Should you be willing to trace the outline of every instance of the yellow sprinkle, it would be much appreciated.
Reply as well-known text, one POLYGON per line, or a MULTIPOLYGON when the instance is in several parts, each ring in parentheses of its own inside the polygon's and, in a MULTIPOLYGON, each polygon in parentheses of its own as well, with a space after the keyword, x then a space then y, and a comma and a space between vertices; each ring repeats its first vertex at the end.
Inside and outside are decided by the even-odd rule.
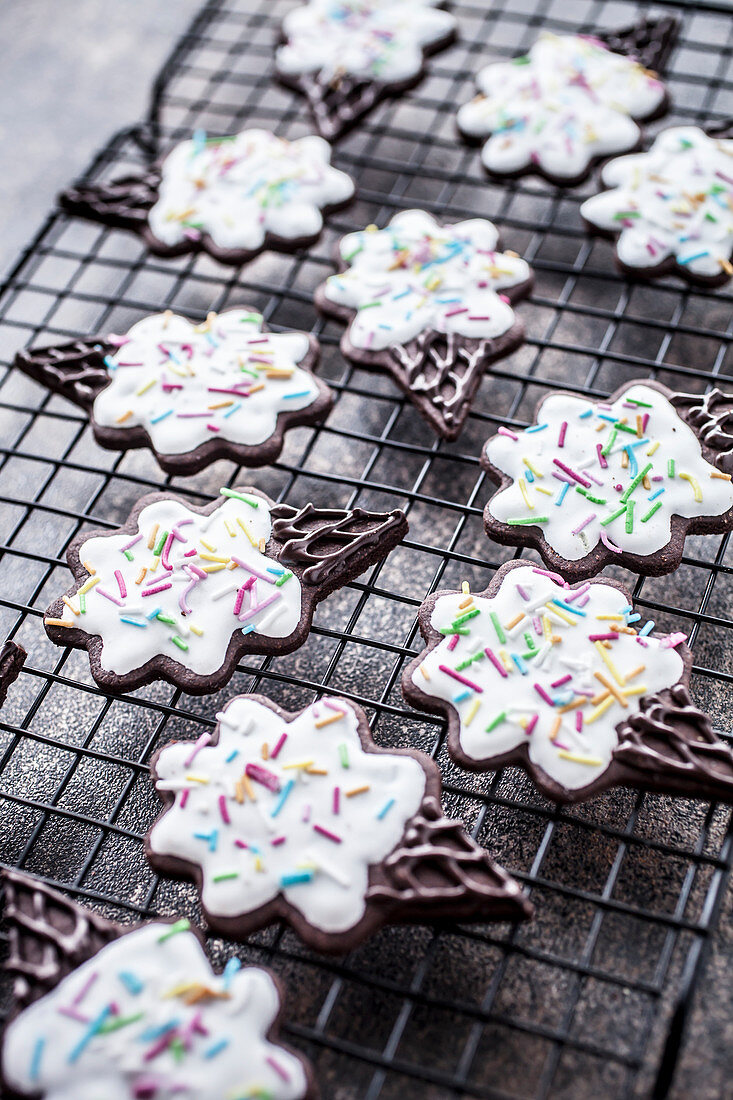
POLYGON ((554 720, 549 734, 549 739, 553 742, 561 727, 562 719, 560 715, 557 715, 554 720))
POLYGON ((191 774, 185 776, 186 780, 190 782, 195 782, 206 785, 209 784, 210 780, 209 778, 191 774))
POLYGON ((529 510, 534 510, 534 504, 530 500, 528 495, 525 480, 520 477, 518 481, 519 487, 526 505, 529 510))
POLYGON ((228 557, 220 556, 213 554, 200 553, 199 556, 202 560, 219 563, 228 564, 231 559, 232 558, 228 557))
POLYGON ((200 541, 204 547, 208 550, 213 553, 216 551, 216 547, 208 542, 202 538, 200 541))
POLYGON ((470 593, 470 586, 468 580, 463 580, 461 583, 461 588, 462 594, 467 595, 470 593))
POLYGON ((152 550, 154 548, 159 527, 157 522, 152 528, 149 535, 147 543, 147 547, 152 550))
POLYGON ((533 475, 541 480, 544 476, 530 461, 526 456, 522 456, 522 460, 533 475))
POLYGON ((208 574, 222 570, 227 567, 223 564, 216 564, 212 565, 202 566, 202 571, 208 574))
POLYGON ((282 766, 283 770, 291 770, 305 768, 309 768, 313 765, 314 761, 313 759, 287 764, 282 766))
POLYGON ((66 606, 70 609, 75 616, 79 616, 80 612, 72 603, 66 596, 63 596, 63 601, 66 606))
POLYGON ((252 538, 247 528, 240 517, 237 517, 237 523, 248 539, 251 545, 255 548, 256 544, 252 538))
POLYGON ((370 790, 370 784, 365 784, 363 785, 344 792, 346 797, 350 798, 370 790))
POLYGON ((600 621, 609 621, 607 620, 623 621, 625 616, 618 614, 603 614, 601 615, 597 615, 596 619, 600 621))
POLYGON ((266 369, 265 377, 275 379, 292 377, 294 371, 278 368, 266 369))
POLYGON ((600 642, 595 642, 594 644, 602 659, 611 673, 614 679, 619 686, 624 686, 626 682, 625 678, 617 669, 603 646, 600 642))
POLYGON ((629 464, 629 457, 628 452, 624 450, 621 455, 621 465, 624 469, 628 468, 629 464))
POLYGON ((138 397, 146 392, 156 384, 156 379, 152 379, 142 386, 135 392, 138 397))
POLYGON ((550 614, 555 615, 569 625, 576 626, 577 624, 576 620, 571 617, 562 610, 553 605, 546 604, 547 609, 550 614))
POLYGON ((563 750, 558 750, 558 756, 569 761, 590 766, 600 766, 604 763, 600 758, 580 755, 563 750))
POLYGON ((82 562, 82 563, 87 572, 92 576, 96 574, 96 569, 87 561, 82 562))
POLYGON ((703 498, 701 489, 698 481, 693 476, 683 472, 678 472, 678 477, 689 482, 693 490, 695 502, 702 502, 703 498))
POLYGON ((718 262, 727 275, 733 276, 733 265, 729 260, 724 258, 720 258, 718 262))
POLYGON ((115 422, 119 424, 125 422, 129 417, 133 415, 133 410, 128 410, 117 418, 115 422))
POLYGON ((480 701, 477 697, 472 703, 465 717, 464 724, 466 727, 470 725, 474 718, 480 706, 480 701))
POLYGON ((148 568, 148 573, 155 573, 157 570, 160 563, 160 557, 155 557, 153 562, 148 568))
POLYGON ((599 705, 585 719, 584 725, 592 723, 609 709, 615 702, 614 697, 610 695, 599 705))
POLYGON ((264 383, 258 383, 250 388, 247 392, 248 396, 265 388, 264 383))
POLYGON ((503 649, 499 649, 499 654, 506 671, 510 673, 514 671, 514 666, 510 662, 508 654, 506 649, 501 648, 503 649))
POLYGON ((646 455, 650 457, 656 452, 660 445, 660 440, 656 440, 647 450, 646 455))
POLYGON ((261 553, 265 554, 266 545, 266 541, 264 536, 259 539, 258 548, 261 553))
POLYGON ((540 486, 535 486, 537 492, 541 493, 548 496, 554 496, 552 491, 540 486))
POLYGON ((100 577, 90 577, 78 590, 78 594, 83 594, 87 592, 100 582, 100 577))
POLYGON ((710 474, 710 478, 717 479, 721 479, 729 481, 731 480, 731 475, 718 471, 714 471, 710 474))
POLYGON ((229 533, 230 537, 235 538, 237 534, 229 522, 225 518, 224 523, 228 533, 229 533))
POLYGON ((642 695, 648 691, 647 685, 640 685, 636 687, 626 688, 622 690, 621 694, 625 696, 642 695))
POLYGON ((232 401, 222 401, 217 403, 208 405, 207 409, 212 411, 228 407, 235 403, 232 401))
POLYGON ((543 634, 546 640, 550 640, 552 636, 552 626, 550 621, 547 615, 543 614, 541 618, 543 630, 543 634))
POLYGON ((636 414, 636 429, 638 438, 642 438, 643 434, 643 427, 642 429, 643 421, 641 414, 636 414))
POLYGON ((344 716, 346 712, 337 712, 332 715, 315 721, 314 725, 316 729, 321 729, 337 721, 340 721, 344 716))
POLYGON ((44 621, 46 625, 54 626, 59 627, 72 627, 75 625, 73 621, 69 621, 61 619, 51 618, 46 618, 44 621))
POLYGON ((203 636, 204 632, 200 627, 189 624, 189 628, 192 632, 198 636, 203 636))
POLYGON ((625 708, 627 708, 628 704, 621 693, 615 685, 606 677, 601 672, 595 671, 593 674, 596 679, 608 690, 616 701, 625 708))
POLYGON ((264 869, 261 859, 258 855, 255 860, 255 870, 258 872, 262 872, 264 869))
POLYGON ((162 328, 166 330, 170 321, 173 316, 173 312, 171 309, 167 309, 164 311, 163 318, 164 318, 162 328))
POLYGON ((430 676, 424 664, 421 664, 419 667, 422 674, 424 678, 428 681, 430 680, 430 676))

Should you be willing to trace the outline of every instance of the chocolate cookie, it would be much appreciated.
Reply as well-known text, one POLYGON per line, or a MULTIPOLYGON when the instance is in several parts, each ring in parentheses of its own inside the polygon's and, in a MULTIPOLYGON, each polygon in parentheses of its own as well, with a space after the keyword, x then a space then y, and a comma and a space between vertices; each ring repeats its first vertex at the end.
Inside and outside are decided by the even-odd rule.
POLYGON ((623 273, 643 278, 653 278, 672 273, 698 285, 715 286, 728 282, 733 273, 733 131, 730 127, 712 135, 695 126, 679 126, 660 132, 648 152, 614 159, 605 165, 600 177, 607 190, 584 201, 579 210, 589 231, 616 239, 615 257, 623 273))
POLYGON ((321 951, 347 952, 385 923, 469 920, 521 920, 532 912, 516 883, 468 836, 460 822, 448 820, 442 815, 440 773, 432 759, 417 751, 376 748, 363 710, 343 698, 326 698, 296 714, 287 713, 262 696, 236 696, 219 715, 215 734, 204 734, 195 742, 177 742, 161 750, 151 763, 156 785, 167 807, 146 838, 146 853, 156 871, 195 878, 208 922, 217 931, 236 940, 280 919, 289 922, 307 944, 321 951))
POLYGON ((330 166, 331 149, 322 138, 310 135, 290 142, 262 129, 250 129, 228 137, 207 138, 203 131, 196 131, 191 139, 176 145, 160 164, 139 175, 129 175, 109 183, 81 185, 61 193, 60 204, 72 213, 137 233, 155 255, 172 256, 203 250, 222 263, 240 265, 267 248, 289 252, 314 243, 322 233, 323 214, 352 200, 355 188, 351 178, 330 166))
POLYGON ((403 694, 415 707, 447 717, 449 753, 461 766, 481 772, 513 763, 525 767, 540 790, 553 800, 572 804, 617 784, 699 798, 733 800, 733 749, 715 736, 709 719, 692 704, 687 685, 693 660, 682 633, 660 636, 634 612, 629 595, 620 584, 602 579, 570 587, 561 577, 520 560, 503 565, 486 591, 473 595, 463 592, 438 592, 422 605, 418 621, 428 648, 406 668, 403 679, 403 694))
POLYGON ((27 652, 22 646, 11 640, 6 640, 0 649, 0 707, 4 704, 7 697, 8 689, 18 677, 27 657, 27 652))
POLYGON ((311 373, 320 355, 316 339, 303 333, 269 333, 260 314, 245 307, 211 314, 200 325, 170 311, 145 317, 122 336, 111 334, 17 353, 14 366, 88 411, 97 443, 115 451, 143 447, 151 449, 162 469, 171 474, 193 474, 222 457, 246 466, 259 466, 275 461, 281 452, 286 431, 295 426, 317 422, 326 415, 332 404, 331 390, 311 373))
POLYGON ((343 354, 359 366, 388 372, 440 437, 457 439, 488 364, 511 353, 523 340, 524 330, 510 306, 530 293, 533 278, 530 266, 513 252, 499 252, 497 228, 485 219, 474 219, 453 225, 440 225, 425 211, 410 210, 397 213, 383 231, 374 226, 342 238, 338 251, 339 275, 331 276, 315 292, 317 308, 349 325, 340 343, 343 354))
POLYGON ((184 1100, 219 1100, 222 1096, 266 1097, 272 1100, 303 1100, 316 1096, 310 1067, 302 1057, 283 1045, 278 1036, 281 990, 273 974, 260 967, 244 967, 233 957, 220 975, 213 972, 199 936, 186 920, 122 927, 90 913, 37 880, 16 872, 4 871, 3 875, 9 948, 5 969, 15 976, 15 1011, 3 1034, 1 1079, 12 1097, 73 1097, 77 1100, 179 1096, 184 1100))
POLYGON ((628 383, 604 403, 565 393, 552 393, 539 404, 533 425, 524 430, 504 428, 485 445, 481 462, 500 487, 487 504, 483 515, 487 534, 499 543, 534 546, 550 567, 571 580, 593 576, 611 561, 642 574, 659 575, 674 571, 681 562, 686 534, 719 533, 733 529, 733 439, 728 430, 733 423, 733 397, 716 390, 706 395, 675 394, 654 381, 628 383))
POLYGON ((585 179, 596 160, 640 147, 641 131, 636 122, 657 117, 668 109, 668 97, 664 84, 649 68, 663 68, 677 36, 678 22, 675 18, 645 19, 616 33, 592 35, 559 35, 543 32, 526 55, 488 65, 477 74, 479 95, 459 109, 457 119, 460 132, 470 141, 483 141, 482 164, 491 175, 505 178, 534 171, 559 186, 572 186, 585 179))
POLYGON ((281 81, 299 91, 307 97, 317 128, 325 139, 334 140, 356 123, 386 96, 396 94, 416 84, 423 77, 425 56, 448 45, 456 33, 456 19, 441 9, 443 0, 310 0, 287 13, 282 25, 282 43, 276 52, 276 71, 281 81))
POLYGON ((358 508, 327 509, 308 504, 301 508, 276 503, 254 488, 221 489, 222 498, 200 509, 169 493, 150 494, 140 499, 121 529, 79 534, 68 547, 67 558, 76 582, 45 614, 46 632, 56 644, 88 649, 92 674, 100 687, 125 692, 157 679, 167 680, 190 694, 214 693, 230 679, 241 656, 251 653, 281 654, 294 650, 306 640, 317 603, 389 553, 405 535, 408 526, 403 512, 377 513, 358 508))

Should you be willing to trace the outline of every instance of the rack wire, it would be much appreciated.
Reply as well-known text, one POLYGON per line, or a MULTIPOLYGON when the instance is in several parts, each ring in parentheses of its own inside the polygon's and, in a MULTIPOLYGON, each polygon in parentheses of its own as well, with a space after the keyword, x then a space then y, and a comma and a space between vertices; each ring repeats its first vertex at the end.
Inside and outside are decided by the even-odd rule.
MULTIPOLYGON (((196 738, 225 700, 241 691, 260 690, 293 709, 327 691, 342 693, 366 706, 380 744, 420 746, 439 761, 445 777, 445 803, 525 886, 538 910, 530 925, 386 930, 346 958, 334 961, 311 953, 288 931, 269 929, 236 950, 245 960, 270 964, 287 982, 287 1034, 313 1058, 324 1098, 537 1098, 723 1096, 729 1083, 726 1049, 714 1035, 733 1007, 720 983, 696 992, 717 931, 733 856, 733 822, 725 807, 617 790, 566 811, 542 799, 516 768, 483 776, 463 774, 446 756, 442 721, 410 711, 399 694, 400 671, 420 647, 416 611, 428 592, 467 580, 479 590, 513 551, 487 542, 480 512, 491 489, 476 460, 482 443, 502 422, 525 427, 539 398, 557 386, 602 397, 630 378, 656 378, 673 388, 701 392, 731 376, 732 289, 698 292, 671 278, 650 286, 626 282, 613 268, 611 247, 584 235, 576 208, 598 183, 563 192, 533 178, 505 185, 486 181, 476 152, 454 136, 454 108, 473 94, 473 75, 486 60, 526 50, 541 29, 566 32, 624 25, 648 7, 624 0, 468 0, 451 4, 460 23, 461 41, 429 62, 429 76, 412 92, 382 105, 335 147, 334 163, 357 178, 359 201, 330 221, 319 244, 292 256, 267 253, 241 269, 226 269, 204 256, 167 261, 149 256, 134 237, 52 212, 0 290, 0 358, 6 366, 20 347, 124 328, 147 312, 169 308, 196 316, 242 302, 261 309, 270 327, 312 330, 323 343, 322 373, 338 397, 326 424, 291 432, 281 462, 248 476, 224 461, 187 480, 163 477, 146 451, 120 455, 99 450, 81 413, 7 367, 0 381, 0 630, 26 645, 30 657, 0 716, 0 861, 32 872, 113 917, 128 921, 160 914, 199 915, 193 887, 155 877, 143 858, 141 838, 158 810, 147 763, 156 747, 176 737, 196 738), (321 604, 310 640, 293 656, 244 659, 226 691, 200 700, 158 683, 124 698, 101 692, 91 680, 85 653, 57 650, 45 637, 40 618, 51 597, 66 588, 65 547, 80 530, 116 526, 142 492, 168 485, 197 503, 243 479, 290 501, 407 509, 411 533, 387 561, 321 604), (536 290, 520 311, 529 332, 525 346, 487 375, 460 440, 439 442, 390 381, 346 365, 338 353, 339 326, 317 318, 311 291, 329 272, 338 236, 416 204, 450 220, 483 214, 500 224, 504 244, 525 255, 537 272, 536 290)), ((197 126, 217 135, 261 124, 288 138, 312 131, 304 100, 273 81, 272 47, 289 0, 210 0, 175 48, 155 84, 148 119, 115 136, 87 170, 86 180, 109 178, 144 163, 197 126)), ((725 736, 733 703, 733 562, 728 537, 690 538, 681 568, 671 577, 642 580, 614 569, 659 628, 689 632, 696 658, 691 689, 725 736)), ((679 14, 683 31, 668 68, 673 111, 657 126, 719 119, 733 113, 733 7, 725 2, 667 3, 653 10, 679 14)), ((215 958, 231 955, 233 945, 212 939, 215 958)))

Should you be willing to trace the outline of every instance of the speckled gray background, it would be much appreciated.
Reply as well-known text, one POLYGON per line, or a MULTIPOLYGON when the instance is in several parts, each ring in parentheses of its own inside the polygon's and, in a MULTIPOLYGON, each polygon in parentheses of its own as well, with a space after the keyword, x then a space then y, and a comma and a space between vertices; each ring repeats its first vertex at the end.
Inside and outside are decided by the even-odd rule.
MULTIPOLYGON (((323 376, 335 385, 339 398, 325 428, 293 432, 278 466, 256 473, 256 484, 274 496, 346 504, 362 481, 359 504, 409 508, 411 536, 382 567, 321 605, 312 637, 299 653, 271 662, 245 661, 225 692, 195 700, 158 684, 124 700, 96 693, 83 653, 66 656, 45 639, 39 612, 67 583, 63 549, 80 527, 119 522, 142 491, 166 483, 149 455, 100 452, 80 414, 12 370, 0 381, 0 632, 12 631, 29 649, 29 662, 0 717, 0 860, 55 879, 126 920, 145 912, 198 914, 192 888, 153 877, 143 858, 140 837, 158 809, 145 766, 154 748, 175 736, 194 737, 231 694, 257 686, 291 709, 309 702, 319 684, 350 693, 368 705, 380 744, 415 745, 436 754, 446 778, 446 806, 531 887, 537 919, 522 929, 386 930, 345 960, 326 961, 305 951, 292 934, 268 929, 240 949, 244 958, 269 962, 286 981, 290 1038, 313 1057, 326 1099, 502 1097, 578 1100, 649 1096, 689 954, 715 917, 708 968, 699 988, 671 1097, 716 1100, 731 1095, 733 994, 730 892, 722 892, 723 855, 730 857, 729 811, 720 807, 617 790, 563 814, 539 797, 522 773, 467 777, 445 755, 441 724, 405 712, 397 686, 400 669, 415 647, 416 605, 434 585, 482 587, 510 551, 486 543, 479 512, 489 490, 475 460, 483 441, 504 415, 525 421, 546 389, 567 381, 608 391, 635 374, 700 388, 707 372, 730 377, 731 292, 685 293, 673 279, 658 287, 629 286, 615 275, 608 245, 588 243, 578 226, 577 204, 591 186, 559 196, 542 184, 488 185, 472 152, 455 143, 450 103, 472 95, 471 75, 490 55, 525 49, 542 25, 558 30, 627 23, 640 8, 627 0, 456 2, 464 40, 431 62, 431 74, 416 92, 382 108, 339 146, 334 160, 359 180, 360 201, 334 219, 317 246, 295 259, 267 253, 241 271, 223 269, 206 258, 155 261, 128 235, 58 216, 0 301, 0 355, 5 364, 22 344, 124 327, 147 310, 167 306, 196 314, 243 301, 263 309, 272 325, 311 327, 324 340, 323 376), (529 342, 484 384, 460 441, 440 446, 387 380, 345 368, 336 348, 339 326, 318 322, 309 295, 327 272, 336 236, 413 203, 460 218, 475 211, 500 221, 505 242, 535 262, 538 286, 523 312, 529 342), (720 920, 709 910, 712 898, 723 898, 720 920)), ((56 190, 79 172, 114 130, 142 116, 153 73, 195 5, 122 0, 117 4, 6 0, 0 12, 3 41, 19 43, 4 59, 2 264, 39 224, 56 190)), ((271 81, 271 45, 288 0, 223 0, 169 85, 163 107, 164 142, 198 125, 223 133, 247 118, 292 137, 310 129, 303 102, 271 81)), ((660 628, 696 629, 695 696, 728 731, 732 688, 707 670, 731 674, 730 551, 720 539, 696 538, 675 576, 643 582, 638 595, 660 628)), ((702 7, 689 16, 672 65, 673 120, 733 113, 731 16, 702 7)), ((175 486, 202 500, 234 473, 231 464, 221 463, 175 486)), ((107 176, 141 160, 139 150, 128 140, 111 150, 107 176)), ((233 949, 214 940, 217 958, 233 949)))

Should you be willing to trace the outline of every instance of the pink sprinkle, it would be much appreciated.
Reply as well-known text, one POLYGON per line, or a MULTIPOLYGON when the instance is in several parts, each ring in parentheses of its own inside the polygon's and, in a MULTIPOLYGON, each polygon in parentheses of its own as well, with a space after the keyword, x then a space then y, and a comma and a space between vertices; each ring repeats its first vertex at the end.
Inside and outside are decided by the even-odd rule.
POLYGON ((169 562, 168 557, 174 538, 172 530, 168 535, 168 536, 161 554, 161 563, 166 571, 173 572, 173 567, 169 562))
POLYGON ((533 572, 547 577, 551 579, 562 588, 568 588, 569 586, 559 574, 536 567, 533 568, 533 572))
POLYGON ((343 705, 338 703, 331 699, 326 698, 322 700, 324 706, 338 713, 343 716, 344 712, 343 705))
POLYGON ((216 432, 220 431, 220 428, 214 424, 208 423, 206 426, 208 430, 210 430, 216 432))
POLYGON ((536 633, 538 636, 542 636, 543 630, 541 620, 539 616, 533 616, 532 623, 536 633))
POLYGON ((334 833, 318 824, 313 824, 313 830, 335 843, 341 843, 342 839, 334 833))
POLYGON ((544 689, 543 690, 542 686, 535 682, 533 686, 544 702, 553 707, 555 706, 554 702, 544 689))
POLYGON ((557 680, 551 683, 551 688, 557 688, 568 682, 572 679, 572 674, 566 674, 557 680))
POLYGON ((272 772, 258 764, 248 763, 245 768, 245 774, 271 791, 276 793, 280 791, 280 782, 277 776, 272 772))
POLYGON ((573 603, 580 596, 590 589, 590 583, 586 583, 579 587, 567 595, 565 597, 565 603, 573 603))
POLYGON ((647 425, 650 417, 649 413, 644 412, 642 419, 642 432, 646 432, 647 425))
POLYGON ((590 594, 588 593, 581 598, 583 599, 578 600, 578 606, 582 608, 586 606, 590 599, 590 594))
POLYGON ((121 347, 130 342, 131 342, 131 338, 126 335, 109 334, 107 337, 108 342, 117 347, 121 347))
POLYGON ((196 548, 192 548, 184 553, 184 556, 187 557, 195 556, 198 552, 196 548))
POLYGON ((508 296, 503 294, 499 294, 498 296, 501 301, 508 305, 511 305, 511 300, 508 296))
POLYGON ((563 448, 568 425, 566 421, 563 421, 560 428, 558 442, 558 447, 563 448))
POLYGON ((671 633, 660 641, 660 648, 666 649, 669 648, 674 648, 687 641, 687 635, 682 632, 674 632, 671 633))
POLYGON ((251 587, 252 583, 255 583, 255 578, 251 577, 248 581, 239 588, 235 600, 233 611, 234 616, 238 616, 241 610, 245 594, 247 590, 247 586, 251 587))
POLYGON ((136 536, 123 546, 120 549, 122 553, 132 548, 138 542, 143 538, 143 534, 139 534, 136 536))
POLYGON ((591 484, 587 479, 576 473, 558 459, 554 457, 553 463, 559 467, 565 473, 586 488, 589 488, 591 484))
POLYGON ((146 597, 166 590, 172 587, 171 582, 163 582, 152 588, 147 589, 141 593, 142 597, 146 597))
POLYGON ((457 307, 445 313, 445 317, 448 318, 459 314, 468 313, 468 308, 466 307, 457 307))
POLYGON ((333 792, 333 814, 338 815, 340 811, 340 788, 337 786, 335 786, 333 792))
POLYGON ((90 976, 77 994, 73 999, 72 1004, 77 1005, 81 1003, 96 980, 98 976, 98 972, 94 971, 90 976))
POLYGON ((226 798, 224 794, 221 794, 218 799, 218 803, 221 817, 225 824, 230 825, 231 821, 226 804, 226 798))
POLYGON ((185 758, 183 763, 185 768, 189 768, 192 764, 198 752, 208 744, 211 739, 212 735, 210 732, 204 732, 199 737, 195 743, 190 754, 185 758))
POLYGON ((576 712, 575 722, 577 731, 581 733, 583 726, 583 716, 582 712, 579 708, 576 712))
POLYGON ((605 532, 606 531, 601 531, 601 541, 611 552, 616 553, 622 553, 621 548, 611 541, 605 532))
POLYGON ((596 641, 613 640, 617 640, 619 636, 615 633, 612 632, 608 633, 592 634, 588 636, 589 640, 594 642, 596 641))
POLYGON ((302 822, 306 823, 310 820, 311 812, 311 805, 307 804, 304 808, 302 816, 302 822))
POLYGON ((271 1056, 267 1056, 265 1060, 276 1072, 284 1081, 289 1082, 291 1078, 285 1069, 271 1056))
POLYGON ((277 742, 270 754, 270 759, 276 759, 280 752, 288 736, 286 732, 283 732, 277 742))
POLYGON ((524 602, 529 601, 529 595, 526 591, 521 585, 518 584, 515 586, 518 593, 524 602))
POLYGON ((58 1013, 74 1020, 80 1023, 87 1024, 91 1023, 89 1017, 82 1014, 71 1007, 62 1006, 57 1009, 58 1013))
POLYGON ((181 794, 180 805, 181 809, 184 809, 188 800, 189 794, 189 788, 183 790, 181 794))
POLYGON ((439 665, 439 670, 461 683, 465 686, 478 693, 482 693, 484 689, 459 673, 445 665, 439 665))
POLYGON ((454 634, 448 643, 447 648, 450 651, 454 650, 459 640, 459 634, 454 634))
POLYGON ((184 543, 188 541, 184 536, 180 534, 180 527, 193 523, 195 521, 186 518, 178 521, 173 527, 171 532, 174 538, 184 543))
MULTIPOLYGON (((185 568, 190 574, 194 575, 199 579, 204 580, 208 577, 205 571, 198 566, 192 563, 185 566, 185 568)), ((186 556, 197 553, 197 550, 193 550, 184 555, 186 556)))
POLYGON ((127 596, 127 591, 125 583, 124 578, 120 570, 115 570, 114 575, 117 581, 119 590, 120 591, 120 595, 124 600, 127 596))
POLYGON ((504 426, 500 426, 497 433, 509 437, 515 441, 517 441, 519 437, 504 426))
POLYGON ((274 594, 239 616, 239 622, 246 622, 257 614, 266 607, 281 598, 281 593, 279 592, 274 593, 274 594))
POLYGON ((280 836, 271 840, 271 846, 279 846, 285 842, 286 838, 285 836, 280 836))
POLYGON ((534 714, 527 724, 525 728, 525 734, 530 737, 538 721, 538 715, 534 714))
MULTIPOLYGON (((100 588, 97 586, 96 590, 97 594, 102 596, 114 603, 118 606, 123 607, 124 605, 123 601, 117 597, 109 593, 104 589, 100 588)), ((147 593, 143 593, 144 596, 147 593)))
POLYGON ((237 837, 234 841, 235 846, 241 849, 248 849, 247 843, 237 837))
POLYGON ((471 315, 467 319, 472 322, 487 322, 491 320, 490 316, 484 316, 471 315))
POLYGON ((237 565, 256 577, 272 585, 275 584, 275 579, 260 572, 252 566, 248 564, 243 560, 232 555, 232 559, 237 565))
POLYGON ((572 530, 571 535, 577 535, 589 524, 598 516, 595 512, 588 515, 576 528, 572 530))
POLYGON ((558 741, 557 740, 553 740, 552 744, 556 747, 565 751, 570 751, 570 747, 566 744, 558 741))
POLYGON ((507 672, 490 648, 486 647, 484 651, 486 655, 503 678, 507 678, 507 672))

